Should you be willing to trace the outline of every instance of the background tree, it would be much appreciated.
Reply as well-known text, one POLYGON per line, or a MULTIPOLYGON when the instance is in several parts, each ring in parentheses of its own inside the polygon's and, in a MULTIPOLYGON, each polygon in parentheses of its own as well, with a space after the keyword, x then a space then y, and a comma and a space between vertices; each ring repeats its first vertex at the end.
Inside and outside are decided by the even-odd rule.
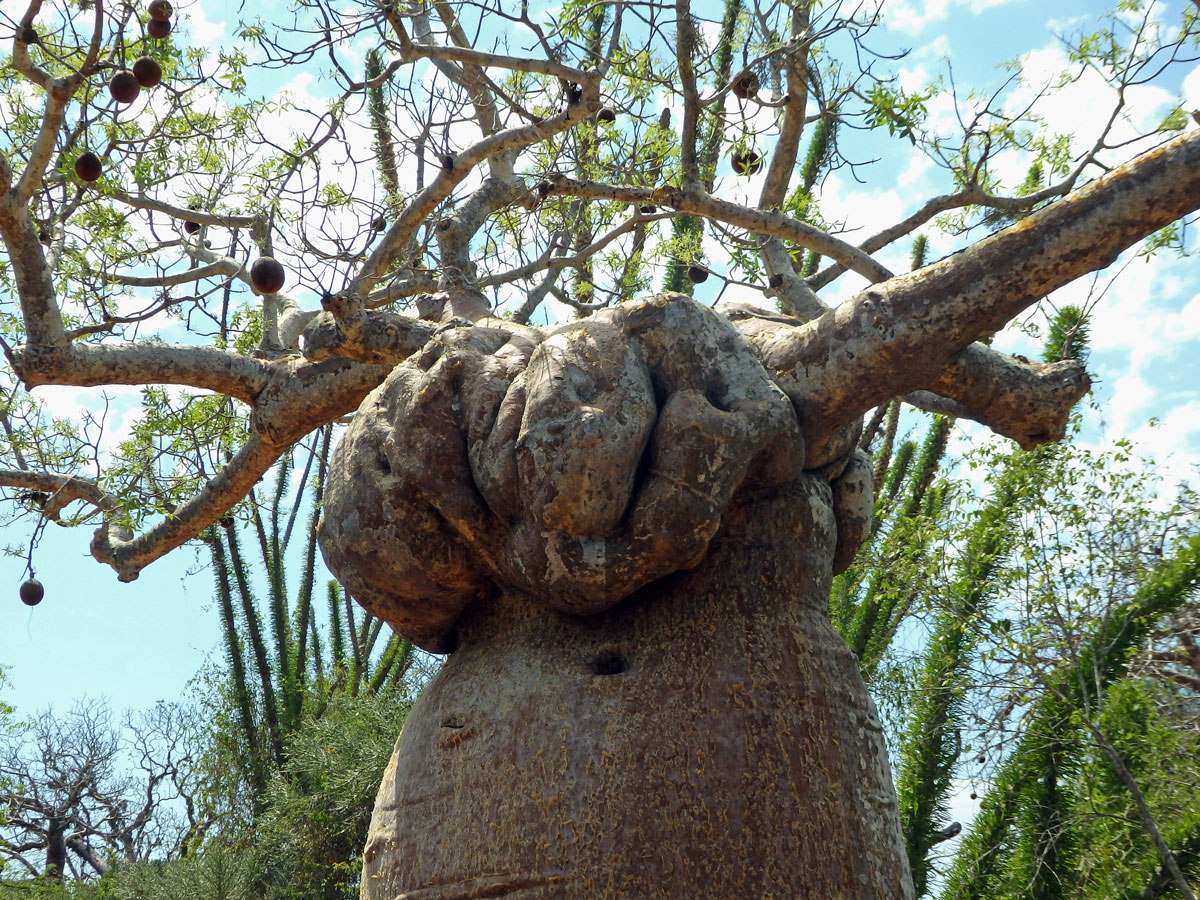
POLYGON ((0 851, 8 868, 53 881, 106 875, 117 863, 186 855, 190 844, 198 844, 211 822, 198 813, 197 727, 180 706, 162 704, 136 720, 117 726, 105 705, 87 702, 58 717, 47 711, 5 745, 0 767, 4 780, 0 797, 0 851))

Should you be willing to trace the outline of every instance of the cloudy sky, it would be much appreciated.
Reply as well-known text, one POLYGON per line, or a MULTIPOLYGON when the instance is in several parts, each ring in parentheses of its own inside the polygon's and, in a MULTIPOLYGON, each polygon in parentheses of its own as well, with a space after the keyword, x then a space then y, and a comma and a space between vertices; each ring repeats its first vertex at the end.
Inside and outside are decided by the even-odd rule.
MULTIPOLYGON (((7 667, 11 685, 3 697, 27 714, 53 703, 60 708, 81 695, 106 696, 115 708, 135 708, 179 697, 187 682, 216 650, 219 636, 210 574, 187 548, 149 567, 135 583, 123 585, 87 554, 89 535, 48 526, 36 559, 38 574, 47 587, 46 601, 31 611, 16 600, 23 565, 9 558, 0 560, 0 582, 9 586, 10 600, 0 604, 0 663, 7 667)), ((1103 415, 1091 420, 1086 439, 1098 446, 1125 434, 1163 463, 1169 479, 1189 478, 1200 461, 1200 277, 1195 258, 1162 253, 1147 259, 1132 253, 1107 272, 1067 288, 1051 299, 1057 304, 1097 299, 1090 362, 1103 415)), ((1031 91, 1054 81, 1069 64, 1063 38, 1093 21, 1097 9, 1090 3, 1022 0, 905 0, 886 5, 887 47, 912 49, 899 65, 904 86, 914 90, 933 84, 938 91, 929 102, 930 125, 955 127, 955 117, 970 107, 970 95, 989 96, 1013 75, 1003 64, 1016 59, 1022 82, 1012 85, 1000 102, 1009 112, 1024 109, 1031 91), (949 90, 951 72, 959 106, 949 90)), ((926 197, 953 189, 944 172, 921 153, 890 142, 886 158, 870 170, 869 184, 859 183, 847 167, 831 173, 820 186, 820 207, 825 217, 858 225, 864 235, 909 213, 926 197)), ((1098 77, 1086 73, 1038 107, 1056 131, 1075 135, 1081 145, 1089 143, 1111 105, 1111 92, 1098 77)), ((1182 96, 1189 108, 1200 108, 1200 67, 1184 67, 1161 83, 1136 89, 1128 95, 1129 133, 1160 121, 1182 96)), ((201 4, 178 4, 194 42, 212 48, 229 39, 238 19, 256 12, 272 16, 273 0, 241 8, 211 0, 201 4)), ((264 87, 288 90, 301 106, 321 108, 324 86, 311 72, 275 73, 264 87)), ((75 390, 42 389, 63 412, 78 408, 75 390)), ((1013 353, 1030 350, 1029 339, 1015 333, 1003 336, 998 346, 1013 353)), ((869 137, 846 140, 846 151, 866 160, 873 156, 869 137)), ((906 243, 880 256, 897 271, 907 267, 906 243)), ((953 239, 931 236, 933 258, 957 249, 953 239)), ((862 284, 846 276, 826 299, 846 296, 862 284)), ((112 433, 119 435, 130 424, 116 403, 112 433)), ((1180 10, 1177 2, 1161 6, 1161 18, 1171 22, 1180 10)), ((976 431, 963 431, 958 446, 980 439, 976 431)), ((708 0, 711 16, 719 15, 719 0, 708 0)), ((1019 182, 1022 170, 1005 173, 1019 182)))

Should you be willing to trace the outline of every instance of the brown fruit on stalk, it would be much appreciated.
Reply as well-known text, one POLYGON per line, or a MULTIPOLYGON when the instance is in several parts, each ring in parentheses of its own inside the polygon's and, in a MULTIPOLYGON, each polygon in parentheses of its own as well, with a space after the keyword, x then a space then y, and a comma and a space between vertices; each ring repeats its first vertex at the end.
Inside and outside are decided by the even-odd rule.
POLYGON ((762 156, 752 149, 734 151, 730 158, 731 167, 736 174, 745 176, 754 175, 760 170, 763 162, 762 156))
POLYGON ((611 123, 615 121, 616 117, 616 113, 612 108, 604 107, 597 114, 597 121, 605 123, 611 123))
POLYGON ((255 290, 262 294, 274 294, 282 288, 285 278, 284 267, 274 258, 264 256, 256 260, 252 265, 250 271, 251 283, 255 290))
POLYGON ((753 71, 745 70, 737 75, 734 79, 731 86, 732 93, 739 99, 744 100, 755 96, 760 88, 760 83, 758 77, 753 71))
POLYGON ((40 44, 40 38, 36 30, 30 25, 22 28, 20 34, 20 40, 27 45, 35 45, 40 44))
POLYGON ((690 282, 694 284, 700 284, 707 280, 709 276, 709 271, 704 267, 696 265, 692 265, 688 267, 687 276, 690 282))
POLYGON ((32 577, 21 584, 19 591, 20 597, 23 603, 28 606, 36 606, 41 602, 44 596, 44 586, 35 578, 32 577))
POLYGON ((163 73, 160 65, 152 57, 144 56, 137 59, 132 65, 131 70, 139 85, 147 89, 152 88, 161 82, 163 73))
POLYGON ((92 151, 85 151, 75 160, 74 167, 76 175, 80 180, 89 183, 97 181, 102 175, 102 162, 92 151))
POLYGON ((381 232, 385 230, 387 226, 386 217, 380 216, 373 221, 372 226, 375 232, 381 232))
POLYGON ((183 229, 188 234, 196 234, 200 229, 200 224, 189 220, 184 222, 183 229))
POLYGON ((173 10, 171 3, 166 0, 151 0, 147 7, 147 11, 152 20, 165 22, 169 20, 172 14, 173 10))
POLYGON ((147 25, 147 33, 151 38, 158 39, 164 39, 170 34, 172 26, 169 20, 152 19, 147 25))
POLYGON ((109 84, 109 91, 114 100, 125 105, 134 102, 140 93, 141 87, 138 80, 131 71, 120 71, 111 78, 109 84))

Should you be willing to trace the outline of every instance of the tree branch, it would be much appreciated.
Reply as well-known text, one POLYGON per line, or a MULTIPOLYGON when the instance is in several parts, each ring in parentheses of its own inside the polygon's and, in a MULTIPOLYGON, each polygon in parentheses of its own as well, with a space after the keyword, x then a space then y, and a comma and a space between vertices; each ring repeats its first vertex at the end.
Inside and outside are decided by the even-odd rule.
POLYGON ((74 501, 85 502, 104 512, 115 510, 119 504, 118 498, 104 490, 91 480, 67 474, 34 470, 0 468, 0 486, 23 489, 46 495, 40 503, 41 514, 52 521, 58 521, 61 510, 74 501))
POLYGON ((197 535, 241 500, 288 447, 268 442, 252 434, 227 465, 198 494, 176 509, 175 513, 137 537, 132 536, 124 526, 114 522, 106 523, 96 531, 91 544, 92 556, 114 568, 122 582, 135 580, 142 569, 151 562, 197 535))
POLYGON ((951 358, 948 365, 929 385, 929 390, 947 400, 931 409, 924 391, 902 397, 904 401, 928 411, 969 418, 1016 442, 1027 450, 1046 442, 1062 439, 1070 411, 1091 386, 1084 364, 1071 360, 1046 365, 1003 354, 976 343, 970 345, 951 358))
POLYGON ((935 384, 957 355, 978 338, 1001 329, 1013 317, 1051 291, 1091 271, 1104 268, 1136 242, 1200 207, 1200 131, 1194 131, 1148 152, 1011 227, 914 274, 906 274, 870 288, 776 342, 769 356, 811 435, 827 434, 884 400, 935 384))
POLYGON ((350 293, 363 297, 375 287, 396 257, 401 253, 420 225, 470 172, 474 166, 495 155, 534 144, 567 130, 587 118, 591 107, 599 102, 599 75, 586 72, 580 84, 582 92, 580 101, 569 104, 563 112, 536 124, 502 130, 481 140, 453 159, 450 167, 442 170, 432 183, 417 195, 401 213, 372 252, 348 287, 350 293))
POLYGON ((476 50, 468 47, 432 45, 410 42, 401 46, 401 61, 409 63, 421 58, 438 59, 467 63, 482 67, 495 67, 546 75, 574 83, 581 83, 587 75, 584 71, 548 60, 515 57, 476 50))
POLYGON ((683 97, 683 114, 680 141, 680 158, 683 184, 691 189, 701 184, 697 152, 697 141, 700 104, 692 61, 698 42, 695 26, 692 17, 689 0, 675 0, 676 24, 676 52, 679 82, 683 97))
POLYGON ((262 227, 263 219, 257 216, 243 216, 216 214, 200 210, 188 209, 170 204, 142 193, 130 194, 115 188, 108 188, 105 195, 134 208, 161 213, 181 222, 190 221, 203 225, 231 228, 245 228, 262 227))
POLYGON ((805 248, 839 261, 872 282, 884 281, 892 277, 891 271, 851 244, 834 237, 816 227, 787 215, 777 209, 761 210, 718 199, 700 190, 683 190, 669 186, 650 188, 575 181, 559 174, 548 180, 550 194, 616 201, 639 205, 649 203, 671 207, 679 212, 706 217, 755 233, 787 239, 805 248))
POLYGON ((1170 874, 1183 900, 1197 900, 1158 828, 1152 813, 1136 780, 1125 764, 1120 754, 1098 727, 1085 717, 1084 722, 1100 749, 1108 759, 1119 779, 1129 792, 1139 811, 1143 826, 1158 851, 1164 867, 1170 874))
POLYGON ((243 356, 233 351, 198 346, 127 343, 123 344, 74 344, 51 353, 29 345, 18 346, 12 353, 14 368, 26 388, 53 384, 86 387, 116 384, 170 384, 183 385, 221 393, 249 404, 267 384, 271 375, 272 363, 243 356))

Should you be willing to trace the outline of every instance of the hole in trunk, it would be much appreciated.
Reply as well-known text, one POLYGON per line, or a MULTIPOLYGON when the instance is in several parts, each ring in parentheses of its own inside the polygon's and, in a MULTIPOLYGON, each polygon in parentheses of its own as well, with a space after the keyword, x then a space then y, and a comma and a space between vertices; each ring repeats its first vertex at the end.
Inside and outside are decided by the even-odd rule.
POLYGON ((591 669, 594 675, 603 676, 620 674, 628 670, 628 663, 622 654, 615 650, 603 650, 596 655, 591 664, 591 669))

